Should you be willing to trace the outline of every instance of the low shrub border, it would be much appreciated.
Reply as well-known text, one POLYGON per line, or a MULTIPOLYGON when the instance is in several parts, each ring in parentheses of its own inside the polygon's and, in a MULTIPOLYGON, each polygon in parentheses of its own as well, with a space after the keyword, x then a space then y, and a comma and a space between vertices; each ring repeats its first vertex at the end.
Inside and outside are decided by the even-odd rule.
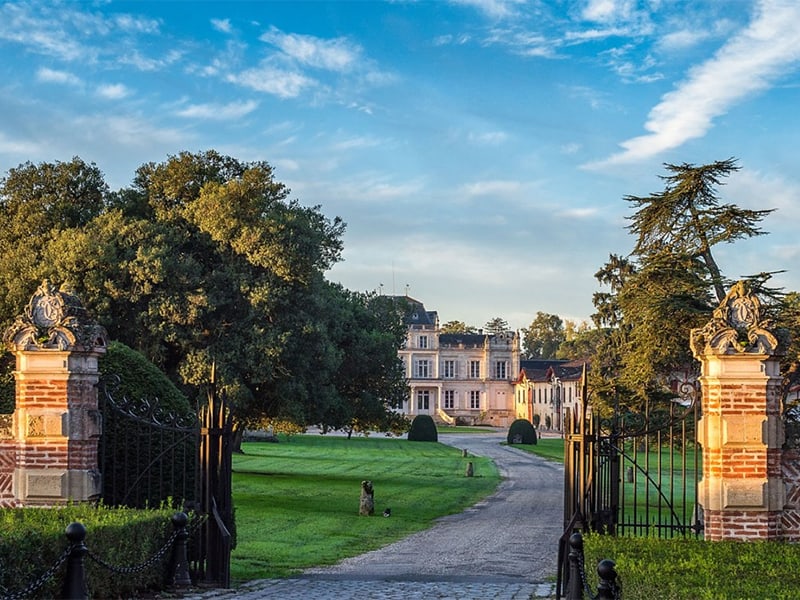
MULTIPOLYGON (((0 564, 4 565, 0 573, 0 592, 4 595, 13 595, 41 577, 48 568, 57 562, 69 545, 64 532, 72 522, 79 522, 85 525, 88 532, 86 543, 92 553, 102 558, 106 563, 119 566, 135 566, 144 563, 160 550, 173 533, 172 516, 176 512, 172 509, 137 510, 75 505, 58 508, 28 508, 0 509, 0 564)), ((157 561, 151 566, 137 573, 112 576, 92 560, 84 560, 90 598, 112 598, 131 597, 135 592, 163 589, 166 560, 157 561)), ((27 599, 59 598, 66 568, 62 565, 55 575, 27 599)))
POLYGON ((693 539, 681 539, 618 537, 594 534, 584 536, 586 575, 590 585, 596 586, 598 582, 596 567, 600 560, 609 558, 615 561, 625 600, 760 600, 793 600, 800 597, 800 545, 777 542, 709 542, 693 539))

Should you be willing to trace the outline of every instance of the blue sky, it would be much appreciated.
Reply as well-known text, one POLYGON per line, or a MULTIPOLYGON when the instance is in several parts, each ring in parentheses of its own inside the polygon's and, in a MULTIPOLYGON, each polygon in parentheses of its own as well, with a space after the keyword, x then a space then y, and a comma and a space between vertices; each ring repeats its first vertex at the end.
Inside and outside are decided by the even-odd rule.
POLYGON ((217 150, 243 160, 267 160, 298 200, 348 222, 343 259, 327 275, 350 289, 412 295, 445 320, 461 320, 477 327, 499 315, 516 328, 527 326, 538 310, 581 321, 592 314, 591 294, 599 289, 593 275, 613 253, 628 254, 634 241, 625 228, 630 210, 623 198, 662 190, 663 163, 706 163, 736 156, 742 169, 721 189, 723 200, 751 208, 778 210, 763 223, 770 235, 717 248, 717 257, 729 278, 765 271, 787 270, 772 283, 800 291, 800 154, 797 150, 800 70, 800 3, 793 1, 488 0, 288 2, 250 0, 241 2, 0 2, 0 173, 23 163, 81 158, 98 164, 113 189, 128 186, 138 165, 184 151, 217 150))

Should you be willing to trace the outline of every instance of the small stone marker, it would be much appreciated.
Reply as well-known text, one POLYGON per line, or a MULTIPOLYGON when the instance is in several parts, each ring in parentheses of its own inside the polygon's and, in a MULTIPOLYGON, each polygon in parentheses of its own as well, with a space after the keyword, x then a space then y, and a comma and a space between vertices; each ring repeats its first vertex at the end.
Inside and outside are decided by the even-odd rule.
POLYGON ((473 462, 471 461, 467 463, 467 464, 465 476, 468 477, 472 477, 474 474, 474 469, 473 462))
POLYGON ((364 480, 361 484, 361 491, 360 500, 359 515, 366 516, 370 516, 374 514, 374 491, 372 482, 368 480, 364 480))
POLYGON ((468 457, 468 451, 467 449, 463 449, 462 452, 462 457, 468 457))

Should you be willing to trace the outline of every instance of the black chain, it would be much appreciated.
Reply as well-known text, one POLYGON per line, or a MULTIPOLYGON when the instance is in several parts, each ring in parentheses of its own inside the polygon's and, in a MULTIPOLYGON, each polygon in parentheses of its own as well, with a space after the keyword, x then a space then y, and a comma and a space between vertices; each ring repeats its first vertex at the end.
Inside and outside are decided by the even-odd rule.
POLYGON ((589 600, 598 600, 597 596, 593 594, 587 580, 585 570, 585 566, 583 552, 578 553, 578 560, 579 570, 583 587, 588 595, 589 600))
POLYGON ((28 598, 37 590, 53 577, 56 572, 63 564, 66 561, 74 547, 73 545, 70 545, 49 569, 42 574, 39 578, 28 585, 24 590, 6 595, 6 589, 3 590, 4 595, 1 600, 24 600, 28 598))
POLYGON ((130 567, 120 567, 106 562, 89 550, 88 555, 94 562, 110 571, 120 574, 135 574, 143 571, 151 566, 161 559, 171 547, 178 535, 178 531, 175 531, 160 549, 144 562, 136 566, 130 567))

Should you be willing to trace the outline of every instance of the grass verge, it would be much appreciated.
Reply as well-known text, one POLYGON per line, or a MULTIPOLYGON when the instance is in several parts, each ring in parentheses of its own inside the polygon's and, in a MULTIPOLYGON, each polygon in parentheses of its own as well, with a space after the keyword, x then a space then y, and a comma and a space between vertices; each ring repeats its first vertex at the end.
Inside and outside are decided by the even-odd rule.
POLYGON ((561 438, 542 438, 540 437, 535 445, 517 444, 512 444, 513 447, 542 457, 555 462, 564 462, 564 440, 561 438))
POLYGON ((587 579, 595 590, 598 582, 596 566, 600 559, 609 558, 615 561, 625 600, 760 600, 792 600, 800 597, 800 545, 774 542, 708 542, 700 540, 620 537, 589 535, 584 538, 587 579))
POLYGON ((375 549, 429 527, 436 518, 464 510, 495 490, 501 478, 491 460, 480 457, 462 458, 460 450, 438 443, 416 442, 393 438, 296 435, 289 442, 281 436, 281 443, 244 443, 242 455, 234 455, 233 494, 237 528, 237 545, 232 555, 231 572, 234 582, 290 575, 310 566, 334 564, 342 559, 375 549), (374 482, 376 515, 370 517, 358 516, 361 480, 374 482), (467 461, 473 462, 475 477, 464 477, 467 461), (380 516, 386 507, 391 508, 391 518, 380 516))

